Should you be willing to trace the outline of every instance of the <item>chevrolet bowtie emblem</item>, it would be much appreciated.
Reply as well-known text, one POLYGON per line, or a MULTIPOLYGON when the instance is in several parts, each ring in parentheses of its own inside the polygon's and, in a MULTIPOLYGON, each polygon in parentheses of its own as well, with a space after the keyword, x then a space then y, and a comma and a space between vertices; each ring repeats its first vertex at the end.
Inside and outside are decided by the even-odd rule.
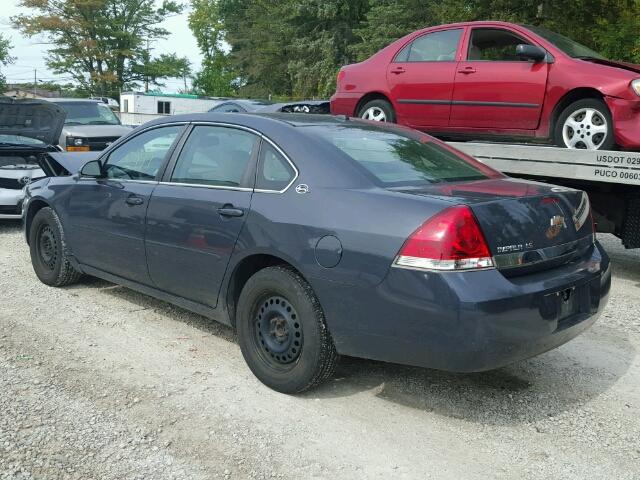
POLYGON ((550 219, 550 226, 546 232, 546 236, 549 240, 553 239, 558 236, 563 228, 567 228, 564 216, 556 215, 550 219))

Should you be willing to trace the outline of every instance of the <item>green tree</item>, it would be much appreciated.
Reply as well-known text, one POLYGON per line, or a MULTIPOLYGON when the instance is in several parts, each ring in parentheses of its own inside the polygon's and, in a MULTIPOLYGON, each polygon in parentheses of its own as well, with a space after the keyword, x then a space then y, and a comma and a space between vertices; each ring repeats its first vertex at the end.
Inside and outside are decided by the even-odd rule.
POLYGON ((170 33, 158 25, 167 18, 182 11, 182 6, 174 0, 166 0, 158 7, 155 0, 19 0, 19 6, 31 9, 35 13, 18 15, 11 20, 26 36, 45 34, 53 46, 49 51, 50 57, 46 64, 55 72, 71 75, 84 89, 94 93, 116 96, 121 89, 136 87, 141 82, 148 79, 151 83, 176 75, 174 59, 149 59, 147 44, 154 40, 164 38, 170 33))
MULTIPOLYGON (((10 54, 11 47, 11 43, 9 39, 5 38, 1 33, 0 35, 0 65, 7 66, 15 60, 10 54)), ((0 93, 4 92, 6 88, 6 78, 4 74, 0 71, 0 93)))
POLYGON ((192 10, 189 16, 189 25, 195 37, 203 56, 202 69, 194 75, 193 88, 197 94, 216 96, 233 96, 236 92, 237 82, 235 82, 237 74, 232 67, 230 59, 223 49, 224 38, 223 25, 220 18, 218 0, 191 0, 192 10))

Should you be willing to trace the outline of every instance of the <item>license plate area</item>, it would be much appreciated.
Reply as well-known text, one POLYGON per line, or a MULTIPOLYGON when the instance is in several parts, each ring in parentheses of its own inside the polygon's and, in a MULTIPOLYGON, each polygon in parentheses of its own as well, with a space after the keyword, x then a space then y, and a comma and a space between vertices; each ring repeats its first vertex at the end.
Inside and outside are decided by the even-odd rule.
POLYGON ((572 326, 582 321, 584 317, 590 315, 590 292, 588 284, 584 285, 576 286, 560 290, 547 296, 546 300, 548 305, 553 305, 555 312, 555 318, 557 321, 557 326, 556 331, 563 330, 572 326))

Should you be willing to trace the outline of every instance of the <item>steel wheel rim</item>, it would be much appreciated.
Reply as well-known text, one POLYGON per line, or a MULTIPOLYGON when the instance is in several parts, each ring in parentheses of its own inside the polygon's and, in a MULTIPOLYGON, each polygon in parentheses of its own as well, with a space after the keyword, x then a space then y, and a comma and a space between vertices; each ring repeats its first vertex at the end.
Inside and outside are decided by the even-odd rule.
POLYGON ((55 268, 58 257, 58 244, 53 229, 48 225, 43 225, 38 232, 37 249, 39 258, 42 264, 52 272, 55 268))
POLYGON ((582 108, 572 113, 565 121, 562 132, 565 146, 571 149, 581 149, 596 150, 600 148, 604 142, 609 132, 609 127, 605 116, 599 111, 593 108, 582 108))
POLYGON ((369 108, 365 110, 361 116, 362 119, 374 121, 379 122, 386 122, 387 118, 386 114, 382 108, 375 106, 369 108))
POLYGON ((295 308, 286 298, 275 294, 270 294, 263 297, 256 307, 253 317, 254 338, 260 355, 266 363, 275 368, 285 367, 295 362, 300 356, 303 346, 302 324, 295 308))

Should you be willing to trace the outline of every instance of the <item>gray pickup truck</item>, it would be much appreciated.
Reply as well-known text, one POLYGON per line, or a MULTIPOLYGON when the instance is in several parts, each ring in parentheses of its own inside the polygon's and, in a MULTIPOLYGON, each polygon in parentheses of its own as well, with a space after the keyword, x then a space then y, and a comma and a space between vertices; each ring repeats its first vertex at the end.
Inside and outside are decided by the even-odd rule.
POLYGON ((103 150, 116 140, 130 131, 130 127, 123 126, 108 105, 98 100, 90 99, 57 98, 48 100, 61 107, 67 113, 63 128, 58 139, 58 143, 63 150, 81 152, 103 150))

